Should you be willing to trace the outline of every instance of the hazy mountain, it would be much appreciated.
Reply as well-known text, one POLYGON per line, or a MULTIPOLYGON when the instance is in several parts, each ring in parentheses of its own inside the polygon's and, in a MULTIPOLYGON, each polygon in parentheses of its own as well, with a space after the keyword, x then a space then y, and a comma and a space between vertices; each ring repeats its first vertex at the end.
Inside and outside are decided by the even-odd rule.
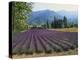
POLYGON ((30 14, 30 18, 28 19, 28 23, 31 24, 35 24, 35 23, 39 24, 42 23, 46 23, 47 21, 50 22, 54 20, 54 16, 58 18, 56 19, 62 19, 62 16, 61 16, 57 13, 53 11, 49 10, 43 10, 41 11, 33 12, 30 14))
POLYGON ((64 11, 59 11, 57 12, 49 10, 40 10, 42 11, 31 12, 29 15, 28 23, 31 24, 40 24, 48 22, 46 21, 50 22, 54 20, 54 16, 58 19, 63 19, 64 16, 66 16, 69 22, 70 22, 74 21, 72 22, 77 21, 77 13, 70 12, 64 11))

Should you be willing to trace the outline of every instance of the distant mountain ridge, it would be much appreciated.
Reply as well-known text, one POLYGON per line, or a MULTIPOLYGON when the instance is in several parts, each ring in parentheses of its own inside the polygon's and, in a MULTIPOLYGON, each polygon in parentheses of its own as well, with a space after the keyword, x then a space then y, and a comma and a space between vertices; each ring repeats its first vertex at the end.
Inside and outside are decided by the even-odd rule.
POLYGON ((69 21, 73 21, 74 23, 77 19, 77 14, 72 14, 71 16, 69 11, 69 13, 66 11, 59 12, 61 11, 57 12, 50 10, 43 10, 39 11, 31 12, 29 15, 28 24, 39 24, 43 23, 43 24, 47 22, 47 21, 50 22, 54 21, 54 16, 58 19, 63 19, 64 16, 66 16, 68 20, 69 21))

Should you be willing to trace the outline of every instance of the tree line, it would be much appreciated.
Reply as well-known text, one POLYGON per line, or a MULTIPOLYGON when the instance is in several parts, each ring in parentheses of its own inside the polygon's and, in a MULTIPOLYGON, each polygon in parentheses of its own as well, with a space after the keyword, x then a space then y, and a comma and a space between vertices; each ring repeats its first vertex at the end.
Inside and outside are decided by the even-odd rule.
POLYGON ((70 22, 69 24, 66 16, 63 17, 63 19, 57 19, 54 15, 54 19, 50 24, 47 20, 46 24, 44 24, 44 27, 47 28, 67 28, 78 27, 78 24, 77 23, 73 23, 71 24, 70 22))

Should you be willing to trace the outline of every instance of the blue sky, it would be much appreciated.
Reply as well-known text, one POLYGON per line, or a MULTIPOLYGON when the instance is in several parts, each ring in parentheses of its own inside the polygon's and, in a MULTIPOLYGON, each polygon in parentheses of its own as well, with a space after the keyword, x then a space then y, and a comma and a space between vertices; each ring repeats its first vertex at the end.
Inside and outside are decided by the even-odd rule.
POLYGON ((78 6, 76 5, 64 4, 59 4, 47 3, 37 3, 37 2, 33 4, 33 10, 32 8, 33 11, 46 10, 47 9, 57 11, 63 11, 61 10, 68 11, 77 11, 78 10, 78 6))

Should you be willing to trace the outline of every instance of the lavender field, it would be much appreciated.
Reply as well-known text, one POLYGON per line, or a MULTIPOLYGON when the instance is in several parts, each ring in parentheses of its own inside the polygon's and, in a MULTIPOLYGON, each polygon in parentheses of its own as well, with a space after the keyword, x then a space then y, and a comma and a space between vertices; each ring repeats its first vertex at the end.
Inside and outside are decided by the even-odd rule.
POLYGON ((24 32, 22 32, 16 35, 16 36, 12 41, 12 46, 13 52, 12 50, 13 55, 18 54, 22 54, 31 55, 35 53, 39 53, 37 54, 42 53, 49 54, 53 52, 61 52, 65 51, 63 52, 68 51, 71 49, 74 49, 78 47, 78 43, 77 45, 78 41, 78 35, 77 37, 78 33, 76 32, 62 32, 54 30, 43 29, 39 29, 35 28, 36 29, 30 29, 24 32))
POLYGON ((47 3, 31 2, 17 2, 13 1, 15 2, 10 2, 11 8, 10 6, 11 10, 10 10, 11 12, 10 17, 12 18, 9 20, 13 22, 10 23, 11 29, 11 36, 12 34, 11 38, 13 38, 9 40, 11 44, 8 45, 12 47, 9 48, 9 56, 12 58, 17 57, 15 58, 19 57, 20 58, 24 56, 27 57, 34 57, 32 56, 36 57, 51 56, 56 56, 73 55, 77 55, 78 53, 78 6, 76 5, 60 4, 47 3))

